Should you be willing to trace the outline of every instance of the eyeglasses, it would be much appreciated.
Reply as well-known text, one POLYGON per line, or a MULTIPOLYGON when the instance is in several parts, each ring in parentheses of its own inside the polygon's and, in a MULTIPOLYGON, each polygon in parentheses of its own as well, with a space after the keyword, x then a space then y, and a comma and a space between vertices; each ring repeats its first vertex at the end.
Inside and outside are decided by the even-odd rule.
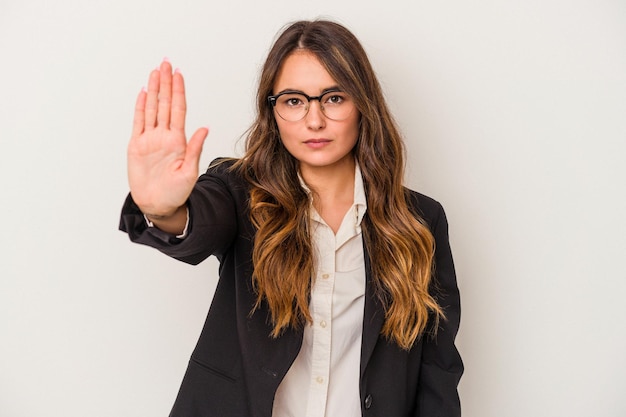
POLYGON ((312 97, 298 91, 285 91, 273 96, 268 96, 268 102, 276 111, 279 116, 286 121, 295 122, 301 120, 307 115, 310 108, 310 102, 314 100, 319 101, 321 110, 324 116, 332 120, 339 121, 343 120, 349 117, 355 106, 349 95, 337 89, 325 91, 322 95, 312 97))

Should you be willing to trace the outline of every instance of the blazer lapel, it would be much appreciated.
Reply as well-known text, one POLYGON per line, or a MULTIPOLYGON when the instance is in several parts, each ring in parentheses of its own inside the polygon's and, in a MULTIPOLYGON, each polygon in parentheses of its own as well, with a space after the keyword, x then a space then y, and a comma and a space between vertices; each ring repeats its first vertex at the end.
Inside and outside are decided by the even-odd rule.
POLYGON ((384 321, 384 310, 381 301, 375 293, 375 285, 373 278, 369 254, 364 240, 364 254, 366 277, 365 302, 364 313, 362 342, 360 372, 361 377, 362 377, 378 340, 384 321))

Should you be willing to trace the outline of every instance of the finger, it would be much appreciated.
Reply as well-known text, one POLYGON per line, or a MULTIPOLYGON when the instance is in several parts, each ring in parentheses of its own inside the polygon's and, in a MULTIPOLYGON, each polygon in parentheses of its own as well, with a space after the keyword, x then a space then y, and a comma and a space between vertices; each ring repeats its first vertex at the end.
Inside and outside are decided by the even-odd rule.
POLYGON ((172 93, 171 116, 170 125, 172 129, 176 129, 184 132, 186 112, 186 102, 184 82, 183 76, 177 68, 174 72, 172 82, 172 93))
POLYGON ((195 172, 196 177, 200 158, 204 142, 209 132, 209 127, 204 127, 197 130, 192 136, 189 141, 187 145, 185 158, 184 165, 184 169, 189 172, 195 172))
POLYGON ((138 96, 136 101, 134 115, 132 133, 132 137, 137 137, 143 133, 145 126, 145 113, 147 93, 145 88, 142 89, 138 96))
POLYGON ((165 58, 161 64, 160 69, 160 82, 158 100, 157 121, 157 125, 165 128, 169 128, 172 96, 172 70, 170 62, 165 58))
POLYGON ((155 128, 156 123, 158 100, 160 77, 160 70, 153 70, 150 75, 148 86, 145 109, 145 128, 155 128))

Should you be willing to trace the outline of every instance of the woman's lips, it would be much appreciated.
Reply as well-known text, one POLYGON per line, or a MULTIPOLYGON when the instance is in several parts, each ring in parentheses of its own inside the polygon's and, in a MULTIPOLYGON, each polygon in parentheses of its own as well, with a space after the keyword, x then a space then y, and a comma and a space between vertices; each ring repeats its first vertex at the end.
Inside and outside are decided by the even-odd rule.
POLYGON ((312 148, 316 149, 321 148, 331 143, 331 139, 309 139, 304 142, 304 144, 311 148, 312 148))

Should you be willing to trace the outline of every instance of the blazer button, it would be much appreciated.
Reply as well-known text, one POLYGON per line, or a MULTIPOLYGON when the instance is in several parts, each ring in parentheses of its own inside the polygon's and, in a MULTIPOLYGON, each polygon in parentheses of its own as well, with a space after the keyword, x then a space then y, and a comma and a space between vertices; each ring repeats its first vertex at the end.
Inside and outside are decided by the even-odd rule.
POLYGON ((368 394, 365 399, 364 403, 365 409, 367 409, 371 408, 372 402, 372 396, 368 394))

